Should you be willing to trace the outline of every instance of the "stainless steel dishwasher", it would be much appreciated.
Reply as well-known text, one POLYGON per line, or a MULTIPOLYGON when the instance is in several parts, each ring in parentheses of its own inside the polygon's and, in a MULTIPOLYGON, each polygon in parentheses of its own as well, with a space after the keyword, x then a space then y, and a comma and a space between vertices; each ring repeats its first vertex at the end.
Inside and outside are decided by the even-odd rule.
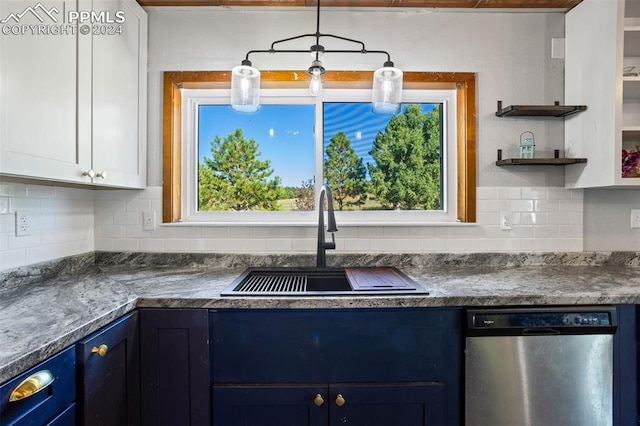
POLYGON ((615 307, 591 307, 499 309, 467 310, 467 327, 465 357, 465 425, 470 426, 605 426, 613 424, 613 335, 618 327, 615 307))

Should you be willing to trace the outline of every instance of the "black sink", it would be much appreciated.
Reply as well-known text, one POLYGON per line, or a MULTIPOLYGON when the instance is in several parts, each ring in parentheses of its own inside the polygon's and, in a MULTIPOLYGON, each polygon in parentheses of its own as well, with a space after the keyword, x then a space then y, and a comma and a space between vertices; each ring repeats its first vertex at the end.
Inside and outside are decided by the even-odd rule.
POLYGON ((364 295, 402 295, 429 294, 418 288, 412 280, 395 268, 387 267, 359 268, 283 267, 281 268, 248 268, 229 286, 221 292, 221 296, 297 296, 364 295))

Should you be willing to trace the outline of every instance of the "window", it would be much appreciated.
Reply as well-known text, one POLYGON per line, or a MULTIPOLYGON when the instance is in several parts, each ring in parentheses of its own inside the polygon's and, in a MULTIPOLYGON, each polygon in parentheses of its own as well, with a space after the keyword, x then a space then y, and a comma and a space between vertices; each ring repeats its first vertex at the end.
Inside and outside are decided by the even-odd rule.
MULTIPOLYGON (((310 97, 307 91, 282 82, 269 85, 285 87, 262 89, 261 110, 255 114, 240 114, 228 107, 229 89, 222 73, 181 73, 165 73, 163 218, 165 222, 258 223, 314 223, 318 215, 313 213, 315 194, 325 178, 334 191, 334 203, 340 224, 378 224, 392 221, 405 224, 418 224, 475 220, 475 149, 474 145, 475 123, 469 121, 469 112, 474 113, 468 102, 474 91, 474 74, 453 74, 459 82, 443 81, 436 83, 415 79, 433 79, 433 73, 406 73, 402 113, 392 117, 375 115, 370 112, 370 90, 354 89, 362 83, 352 82, 347 89, 343 81, 324 78, 328 83, 321 97, 310 97), (218 81, 188 81, 200 74, 216 77, 218 81), (398 156, 399 151, 406 155, 402 161, 389 163, 389 158, 398 156)), ((263 75, 263 86, 271 80, 263 75)), ((435 74, 439 79, 450 74, 435 74)))

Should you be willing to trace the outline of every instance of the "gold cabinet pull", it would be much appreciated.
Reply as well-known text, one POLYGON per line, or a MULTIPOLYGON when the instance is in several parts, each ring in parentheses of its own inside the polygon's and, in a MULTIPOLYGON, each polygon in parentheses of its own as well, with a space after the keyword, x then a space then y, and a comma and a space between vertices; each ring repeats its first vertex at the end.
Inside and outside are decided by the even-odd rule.
POLYGON ((31 375, 25 379, 10 393, 9 402, 18 401, 27 398, 51 385, 55 379, 52 373, 48 370, 41 370, 31 375))
POLYGON ((346 402, 346 401, 342 395, 343 394, 338 394, 336 398, 335 403, 338 407, 342 407, 346 402))
POLYGON ((92 353, 97 353, 99 356, 104 357, 106 354, 108 350, 108 346, 104 344, 103 344, 98 347, 93 347, 91 350, 92 353))
POLYGON ((319 392, 315 397, 314 402, 315 405, 319 407, 323 405, 324 404, 324 400, 319 392))

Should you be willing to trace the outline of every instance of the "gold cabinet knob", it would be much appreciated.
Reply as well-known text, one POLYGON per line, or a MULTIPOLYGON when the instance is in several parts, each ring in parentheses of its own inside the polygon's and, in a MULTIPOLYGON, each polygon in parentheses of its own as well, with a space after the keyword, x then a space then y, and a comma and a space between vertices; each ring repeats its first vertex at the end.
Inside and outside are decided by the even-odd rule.
POLYGON ((313 401, 315 405, 319 407, 323 405, 324 401, 324 400, 321 395, 321 394, 318 393, 315 397, 314 401, 313 401))
POLYGON ((342 395, 340 394, 338 394, 336 398, 335 403, 338 407, 342 407, 346 402, 346 401, 342 395))
POLYGON ((93 347, 91 350, 92 353, 97 353, 99 356, 104 357, 106 354, 108 350, 108 346, 104 344, 103 344, 98 347, 93 347))

